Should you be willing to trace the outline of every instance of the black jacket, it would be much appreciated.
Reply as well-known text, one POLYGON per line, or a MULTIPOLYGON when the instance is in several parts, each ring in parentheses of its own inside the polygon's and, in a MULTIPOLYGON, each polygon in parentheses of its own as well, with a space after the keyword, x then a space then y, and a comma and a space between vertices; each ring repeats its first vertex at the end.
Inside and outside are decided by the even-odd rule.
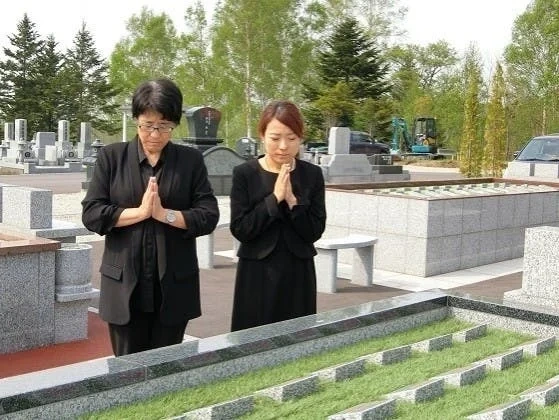
MULTIPOLYGON (((166 148, 165 160, 159 182, 159 193, 163 207, 182 211, 188 228, 184 230, 156 221, 156 240, 158 252, 158 266, 162 291, 161 322, 170 325, 201 316, 199 277, 195 238, 213 232, 219 219, 218 205, 209 181, 201 152, 188 146, 176 145, 170 142, 166 148)), ((137 275, 140 271, 143 222, 123 227, 114 227, 124 208, 138 207, 145 190, 141 179, 138 155, 139 144, 136 137, 133 141, 107 145, 100 150, 89 187, 82 204, 83 208, 82 221, 89 230, 105 236, 105 246, 101 265, 100 316, 107 322, 122 325, 130 321, 129 300, 138 280, 137 275)))
POLYGON ((253 259, 262 259, 269 255, 276 246, 280 234, 282 234, 289 250, 295 255, 301 258, 310 258, 317 254, 313 243, 319 239, 324 231, 326 220, 324 179, 320 167, 305 161, 297 160, 296 168, 291 174, 291 183, 299 204, 290 211, 285 204, 278 204, 273 192, 261 178, 263 174, 257 159, 253 159, 234 168, 230 203, 231 209, 231 218, 230 229, 234 237, 241 242, 237 255, 242 258, 253 259))

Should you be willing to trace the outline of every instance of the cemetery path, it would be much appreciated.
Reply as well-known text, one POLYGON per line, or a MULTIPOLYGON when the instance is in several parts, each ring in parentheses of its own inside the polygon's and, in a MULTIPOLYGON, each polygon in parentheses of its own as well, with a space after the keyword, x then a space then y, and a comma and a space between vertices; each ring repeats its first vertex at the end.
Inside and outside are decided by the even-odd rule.
POLYGON ((54 194, 76 193, 81 191, 81 183, 86 180, 86 176, 85 172, 80 172, 78 173, 54 173, 36 174, 14 175, 0 175, 0 183, 47 189, 53 191, 54 194))
MULTIPOLYGON (((80 341, 49 346, 0 356, 0 378, 36 371, 99 358, 113 356, 106 325, 94 311, 89 312, 88 339, 80 341)), ((229 332, 235 269, 235 264, 228 257, 216 256, 214 270, 201 270, 202 316, 190 322, 187 329, 187 335, 203 338, 229 332)), ((338 279, 337 283, 338 293, 332 294, 319 293, 317 300, 319 312, 335 309, 409 293, 405 290, 378 285, 367 287, 353 285, 344 279, 338 279)), ((452 289, 476 295, 500 298, 505 291, 521 288, 523 274, 519 272, 452 289)), ((99 278, 98 269, 103 247, 103 241, 92 241, 92 283, 98 288, 99 278)), ((231 245, 231 237, 227 230, 216 231, 216 250, 227 250, 231 245)))

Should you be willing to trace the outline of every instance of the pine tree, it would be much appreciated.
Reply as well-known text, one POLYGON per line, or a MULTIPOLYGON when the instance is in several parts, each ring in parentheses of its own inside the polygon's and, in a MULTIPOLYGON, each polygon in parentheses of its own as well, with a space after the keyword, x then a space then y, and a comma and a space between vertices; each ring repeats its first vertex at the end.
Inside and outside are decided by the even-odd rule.
POLYGON ((388 72, 388 66, 381 57, 380 52, 374 45, 374 43, 365 36, 356 19, 352 18, 347 18, 335 28, 331 38, 326 41, 327 49, 320 53, 318 69, 320 77, 328 87, 334 86, 339 82, 343 82, 350 86, 355 99, 362 100, 369 98, 376 99, 389 90, 389 86, 385 79, 388 72))
POLYGON ((120 120, 118 112, 121 105, 115 102, 113 98, 118 92, 108 81, 108 65, 103 61, 95 48, 93 39, 84 22, 74 39, 73 46, 67 51, 66 58, 61 74, 65 80, 63 94, 66 99, 64 106, 64 118, 71 122, 71 134, 77 138, 77 132, 81 122, 90 122, 94 129, 113 134, 120 129, 120 120))
POLYGON ((62 85, 63 81, 60 77, 59 72, 63 62, 63 55, 57 51, 57 43, 52 35, 48 36, 44 45, 44 49, 39 55, 38 60, 42 76, 39 80, 38 87, 41 93, 37 100, 40 106, 40 112, 38 116, 38 123, 39 131, 43 131, 56 132, 60 115, 60 110, 64 100, 62 96, 62 85))
POLYGON ((492 82, 491 90, 485 127, 484 139, 485 143, 483 157, 483 169, 487 175, 498 178, 502 176, 503 167, 506 165, 506 153, 505 149, 506 131, 506 127, 505 110, 503 105, 505 93, 505 83, 501 64, 497 63, 496 70, 492 82))
POLYGON ((5 61, 0 62, 0 101, 0 112, 3 120, 13 120, 17 118, 27 119, 27 131, 30 138, 34 132, 41 130, 39 126, 41 107, 39 99, 41 95, 40 86, 40 81, 42 74, 39 57, 44 45, 35 29, 35 25, 25 13, 22 19, 17 26, 17 34, 8 37, 13 48, 4 48, 5 61))
MULTIPOLYGON (((388 66, 382 58, 378 49, 374 46, 374 42, 368 39, 355 18, 346 18, 340 24, 336 26, 332 35, 326 42, 327 48, 320 53, 318 67, 319 76, 324 87, 321 91, 326 92, 341 81, 349 87, 356 106, 360 105, 367 99, 378 99, 385 93, 389 91, 390 87, 386 80, 386 76, 388 72, 388 66)), ((339 124, 349 126, 353 125, 353 114, 345 112, 339 119, 339 124)))

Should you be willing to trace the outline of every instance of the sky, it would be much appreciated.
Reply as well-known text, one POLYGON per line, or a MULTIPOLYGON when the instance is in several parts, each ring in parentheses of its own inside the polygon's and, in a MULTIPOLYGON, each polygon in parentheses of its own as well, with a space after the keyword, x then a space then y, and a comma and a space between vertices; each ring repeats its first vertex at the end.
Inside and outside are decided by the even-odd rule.
MULTIPOLYGON (((164 12, 173 18, 178 32, 185 31, 183 16, 187 6, 194 4, 194 0, 160 0, 147 2, 142 0, 91 0, 87 1, 49 0, 10 0, 2 3, 2 25, 0 25, 0 47, 10 47, 8 36, 17 32, 17 25, 26 12, 35 25, 38 33, 42 36, 53 34, 62 52, 71 46, 74 38, 84 22, 92 35, 97 49, 103 57, 108 58, 115 44, 126 35, 126 22, 134 14, 138 14, 144 5, 156 13, 164 12)), ((515 18, 525 10, 531 0, 400 0, 401 4, 408 7, 407 19, 402 23, 408 34, 406 42, 423 45, 445 39, 461 54, 471 42, 475 42, 489 65, 501 55, 504 47, 510 42, 512 26, 515 18)), ((203 0, 206 7, 211 9, 216 0, 203 0)))

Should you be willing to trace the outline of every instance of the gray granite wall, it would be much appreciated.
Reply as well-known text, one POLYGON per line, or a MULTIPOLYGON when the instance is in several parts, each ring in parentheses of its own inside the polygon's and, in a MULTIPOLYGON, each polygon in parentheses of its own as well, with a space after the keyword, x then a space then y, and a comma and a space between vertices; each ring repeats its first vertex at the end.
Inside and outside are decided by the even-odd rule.
POLYGON ((54 251, 0 255, 0 283, 2 292, 0 294, 0 353, 7 353, 46 345, 54 343, 54 287, 55 283, 54 264, 54 251))
POLYGON ((89 270, 91 245, 85 244, 75 244, 76 235, 90 234, 85 228, 70 222, 52 220, 52 191, 42 189, 0 184, 0 353, 7 353, 45 345, 87 338, 88 307, 90 299, 98 295, 98 291, 93 289, 90 281, 89 270))
MULTIPOLYGON (((375 246, 375 268, 412 275, 425 277, 521 257, 524 252, 524 233, 526 228, 542 225, 559 225, 559 191, 553 187, 546 190, 505 194, 480 194, 461 197, 439 197, 435 199, 422 199, 404 195, 376 194, 359 191, 326 190, 327 226, 324 238, 360 233, 378 237, 378 242, 375 246)), ((349 263, 351 257, 349 252, 340 252, 341 262, 349 263)))

